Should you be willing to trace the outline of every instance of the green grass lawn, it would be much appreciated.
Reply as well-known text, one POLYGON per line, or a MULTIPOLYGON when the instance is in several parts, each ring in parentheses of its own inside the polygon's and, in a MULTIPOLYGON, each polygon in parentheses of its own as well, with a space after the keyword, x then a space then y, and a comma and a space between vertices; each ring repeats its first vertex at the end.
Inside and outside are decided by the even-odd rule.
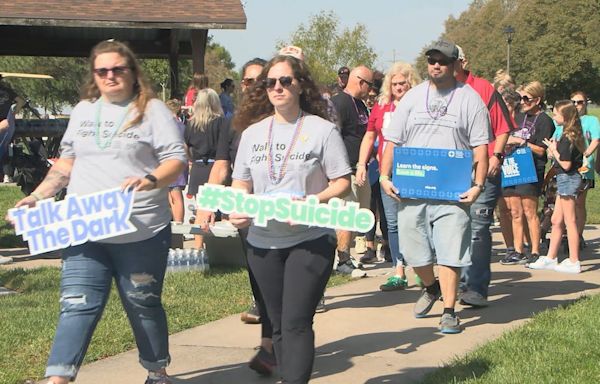
POLYGON ((0 249, 5 248, 22 247, 23 243, 20 238, 15 235, 12 226, 4 220, 7 210, 13 207, 16 202, 24 197, 19 188, 12 186, 8 186, 0 183, 0 249))
MULTIPOLYGON (((58 309, 60 272, 58 268, 43 268, 32 270, 0 270, 0 285, 19 291, 22 294, 0 297, 0 383, 21 384, 27 379, 39 379, 43 376, 45 365, 58 319, 58 309)), ((216 320, 247 309, 252 299, 246 270, 241 269, 231 270, 217 269, 206 273, 196 272, 180 272, 167 275, 164 290, 164 304, 167 312, 170 333, 174 333, 216 320)), ((134 340, 124 312, 114 288, 102 319, 99 324, 86 357, 86 363, 117 354, 135 347, 134 340)), ((348 277, 333 275, 328 285, 337 285, 350 281, 348 277)))
POLYGON ((448 384, 452 383, 477 384, 534 383, 600 383, 600 349, 598 345, 600 338, 600 330, 598 326, 598 314, 600 314, 600 294, 592 297, 582 299, 569 306, 546 311, 535 316, 532 321, 517 329, 506 333, 496 340, 488 343, 463 357, 455 360, 447 366, 429 374, 422 380, 420 384, 448 384))

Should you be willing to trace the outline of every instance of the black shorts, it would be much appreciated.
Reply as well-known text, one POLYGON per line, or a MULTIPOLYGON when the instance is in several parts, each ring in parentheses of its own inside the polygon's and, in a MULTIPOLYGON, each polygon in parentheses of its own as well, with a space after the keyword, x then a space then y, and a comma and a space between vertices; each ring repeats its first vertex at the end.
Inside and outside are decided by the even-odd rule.
POLYGON ((198 191, 198 187, 204 184, 208 181, 212 167, 214 163, 213 162, 205 163, 201 161, 195 161, 192 165, 189 178, 188 189, 188 194, 192 195, 196 195, 198 191))

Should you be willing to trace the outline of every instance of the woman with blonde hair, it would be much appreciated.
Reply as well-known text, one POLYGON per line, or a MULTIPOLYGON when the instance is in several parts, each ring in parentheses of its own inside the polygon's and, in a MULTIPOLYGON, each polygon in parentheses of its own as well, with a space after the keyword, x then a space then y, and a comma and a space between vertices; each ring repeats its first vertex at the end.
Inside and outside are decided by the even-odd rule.
POLYGON ((89 61, 89 77, 82 90, 82 99, 72 111, 68 127, 61 141, 61 156, 54 164, 41 184, 28 196, 18 202, 16 206, 34 206, 39 200, 51 198, 67 185, 69 194, 86 195, 118 187, 136 191, 130 221, 137 229, 132 233, 67 247, 63 250, 62 259, 60 312, 55 336, 45 374, 49 384, 66 384, 75 379, 109 296, 113 279, 132 328, 138 349, 140 363, 148 372, 147 384, 171 384, 165 370, 170 362, 167 321, 161 298, 171 236, 170 224, 171 214, 168 202, 168 187, 184 169, 186 162, 183 141, 171 113, 164 104, 156 98, 132 51, 123 43, 111 40, 98 43, 92 50, 89 61))
MULTIPOLYGON (((379 98, 370 115, 366 132, 361 143, 356 178, 359 185, 365 184, 367 176, 367 165, 376 140, 380 143, 377 148, 377 160, 381 158, 385 141, 383 137, 382 131, 389 123, 396 106, 403 96, 413 87, 420 83, 421 79, 413 66, 402 62, 395 62, 384 77, 379 98)), ((399 249, 397 222, 398 205, 397 201, 381 191, 384 214, 387 222, 387 236, 388 242, 382 249, 389 250, 392 258, 392 262, 396 269, 395 275, 390 277, 387 282, 381 285, 380 289, 384 291, 403 289, 408 286, 404 268, 404 261, 399 249)))
MULTIPOLYGON (((193 113, 191 118, 187 121, 184 136, 185 142, 188 148, 188 156, 192 163, 188 186, 188 195, 197 195, 198 187, 208 181, 211 169, 215 161, 217 146, 220 135, 228 135, 230 120, 224 117, 218 93, 208 87, 199 91, 195 102, 193 106, 193 113)), ((204 245, 202 236, 195 235, 195 248, 202 249, 204 245)))
POLYGON ((502 69, 497 71, 493 81, 493 85, 496 90, 501 94, 502 94, 504 90, 510 89, 514 89, 515 85, 514 81, 511 76, 502 69))
POLYGON ((551 138, 555 129, 552 119, 545 113, 543 101, 545 90, 543 85, 538 81, 533 81, 519 88, 518 91, 521 96, 521 111, 515 114, 517 128, 508 139, 506 153, 509 154, 514 150, 521 147, 526 147, 531 150, 538 181, 534 183, 516 185, 503 188, 503 195, 511 214, 514 243, 515 251, 507 254, 499 263, 506 265, 533 263, 539 256, 540 238, 540 224, 537 212, 538 202, 542 187, 547 156, 546 152, 547 146, 544 141, 551 138), (523 251, 523 238, 525 221, 526 221, 531 241, 531 256, 526 256, 523 251))

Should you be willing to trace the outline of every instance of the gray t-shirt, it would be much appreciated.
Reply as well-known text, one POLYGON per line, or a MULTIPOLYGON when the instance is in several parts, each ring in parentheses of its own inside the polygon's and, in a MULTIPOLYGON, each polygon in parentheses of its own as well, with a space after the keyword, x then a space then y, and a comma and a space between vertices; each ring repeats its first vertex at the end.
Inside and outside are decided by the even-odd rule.
POLYGON ((441 93, 431 86, 429 81, 425 81, 409 91, 398 104, 388 127, 383 130, 384 138, 401 146, 412 147, 467 150, 477 146, 489 143, 493 138, 488 111, 480 96, 468 85, 458 82, 454 91, 450 90, 441 93), (442 112, 447 107, 446 114, 442 112))
MULTIPOLYGON (((110 142, 111 136, 116 127, 123 126, 135 116, 135 109, 123 104, 113 104, 98 100, 94 102, 82 101, 73 109, 68 126, 61 143, 61 158, 73 158, 74 162, 68 187, 68 193, 87 194, 117 187, 128 177, 134 176, 141 177, 152 172, 162 161, 174 159, 187 163, 182 136, 168 108, 159 99, 153 99, 148 104, 141 124, 118 131, 110 142), (101 125, 99 140, 96 139, 98 121, 101 125)), ((101 241, 108 243, 125 243, 141 241, 152 237, 170 223, 171 213, 168 201, 168 187, 144 192, 137 192, 130 220, 138 231, 101 241)))
MULTIPOLYGON (((276 122, 270 117, 250 126, 243 132, 239 146, 232 178, 245 181, 251 181, 253 185, 253 193, 260 195, 279 195, 301 197, 321 192, 328 187, 329 180, 349 175, 351 172, 345 147, 336 125, 315 115, 308 115, 304 119, 297 141, 290 154, 286 170, 279 184, 272 183, 269 177, 268 153, 269 149, 269 125, 273 120, 273 138, 271 147, 274 160, 275 175, 278 176, 295 131, 296 125, 276 122)), ((334 233, 331 229, 289 224, 271 220, 266 227, 252 225, 249 231, 248 242, 257 248, 272 249, 287 248, 308 240, 313 240, 329 233, 334 233)))

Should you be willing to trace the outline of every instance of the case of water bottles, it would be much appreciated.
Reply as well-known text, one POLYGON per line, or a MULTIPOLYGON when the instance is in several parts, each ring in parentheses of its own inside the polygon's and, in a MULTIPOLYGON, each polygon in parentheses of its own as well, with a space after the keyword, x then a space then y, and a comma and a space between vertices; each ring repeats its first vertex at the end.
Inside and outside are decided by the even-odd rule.
POLYGON ((205 249, 184 249, 178 248, 174 249, 170 248, 167 263, 167 272, 196 271, 205 271, 209 269, 208 257, 205 249))

